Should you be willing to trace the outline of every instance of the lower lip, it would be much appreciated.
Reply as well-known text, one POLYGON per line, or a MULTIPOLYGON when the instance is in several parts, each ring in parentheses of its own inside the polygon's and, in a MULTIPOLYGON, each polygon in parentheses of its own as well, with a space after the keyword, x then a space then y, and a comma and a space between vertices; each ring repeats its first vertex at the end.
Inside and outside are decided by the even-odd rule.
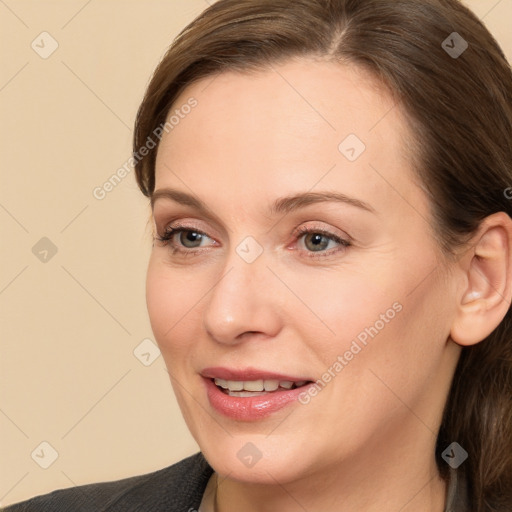
POLYGON ((306 391, 309 386, 307 385, 294 389, 270 392, 268 394, 251 397, 242 397, 230 396, 221 391, 211 378, 203 378, 207 389, 207 396, 212 407, 217 411, 225 416, 236 420, 245 421, 255 421, 267 417, 294 402, 298 402, 298 396, 306 391))

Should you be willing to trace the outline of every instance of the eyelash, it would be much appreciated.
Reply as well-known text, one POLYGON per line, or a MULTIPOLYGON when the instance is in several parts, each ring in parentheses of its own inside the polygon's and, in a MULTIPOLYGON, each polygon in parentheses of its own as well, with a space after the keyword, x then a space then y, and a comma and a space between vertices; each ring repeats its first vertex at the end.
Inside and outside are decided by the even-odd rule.
MULTIPOLYGON (((337 243, 341 246, 336 249, 332 249, 325 251, 306 251, 309 255, 307 257, 315 259, 332 256, 333 254, 344 250, 352 245, 351 242, 325 230, 316 228, 301 227, 296 231, 295 236, 297 240, 301 239, 304 235, 311 234, 319 234, 337 243)), ((164 245, 169 245, 173 254, 180 254, 184 256, 192 256, 201 253, 203 248, 183 249, 168 243, 172 241, 173 235, 183 232, 193 232, 206 237, 210 238, 207 234, 192 227, 183 226, 167 227, 163 236, 158 235, 155 238, 164 245)))

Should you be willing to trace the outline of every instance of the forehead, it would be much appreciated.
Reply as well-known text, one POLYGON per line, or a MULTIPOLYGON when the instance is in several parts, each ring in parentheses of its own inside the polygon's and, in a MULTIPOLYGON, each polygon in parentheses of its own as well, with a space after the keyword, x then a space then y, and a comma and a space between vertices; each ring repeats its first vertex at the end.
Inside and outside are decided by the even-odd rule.
POLYGON ((193 188, 197 195, 205 197, 214 193, 217 187, 223 187, 224 196, 244 196, 248 201, 269 196, 282 189, 292 192, 310 190, 321 180, 323 188, 342 188, 344 193, 370 197, 378 193, 382 200, 396 198, 396 190, 411 185, 411 166, 407 151, 408 126, 401 109, 386 90, 368 73, 357 67, 310 59, 295 59, 254 73, 225 72, 204 78, 187 87, 175 101, 167 119, 173 115, 180 120, 161 140, 156 163, 156 188, 167 186, 193 188), (197 103, 193 109, 183 108, 192 99, 197 103), (394 185, 385 186, 386 178, 394 185))

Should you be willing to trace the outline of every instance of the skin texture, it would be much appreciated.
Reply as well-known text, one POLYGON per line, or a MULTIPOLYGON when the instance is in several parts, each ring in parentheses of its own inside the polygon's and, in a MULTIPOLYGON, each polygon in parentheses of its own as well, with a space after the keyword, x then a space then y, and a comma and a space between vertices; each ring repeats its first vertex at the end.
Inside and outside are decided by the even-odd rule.
POLYGON ((414 180, 407 152, 408 125, 402 111, 368 74, 358 68, 311 59, 296 59, 250 75, 228 72, 200 80, 183 91, 173 109, 194 97, 199 104, 162 139, 156 161, 156 191, 168 187, 196 196, 208 206, 208 215, 163 197, 154 203, 154 232, 162 237, 167 226, 179 224, 205 234, 198 249, 188 248, 179 233, 167 244, 155 240, 147 273, 147 303, 152 327, 187 425, 219 477, 217 508, 222 512, 238 510, 407 511, 443 511, 446 486, 439 476, 433 453, 444 404, 462 345, 477 343, 497 326, 507 310, 493 294, 492 309, 485 301, 492 293, 486 273, 493 274, 493 286, 503 297, 510 294, 510 257, 500 256, 500 248, 510 246, 510 218, 496 215, 476 237, 476 243, 454 263, 445 262, 432 235, 428 200, 414 180), (402 308, 307 405, 296 403, 259 421, 238 421, 222 416, 209 405, 200 371, 206 367, 252 368, 318 379, 349 349, 353 340, 397 303, 402 308), (334 191, 368 203, 375 212, 332 201, 312 204, 289 213, 273 215, 269 207, 278 198, 298 193, 334 191), (326 238, 327 249, 315 252, 309 236, 295 233, 300 226, 328 232, 352 242, 348 248, 326 238), (367 149, 351 163, 337 147, 350 134, 357 134, 367 149), (237 246, 250 235, 264 251, 250 264, 237 253, 237 246), (263 456, 253 467, 245 467, 236 454, 248 441, 254 444, 263 456), (483 236, 490 263, 475 270, 475 246, 483 236), (471 334, 477 316, 481 331, 471 334), (189 252, 173 254, 173 246, 189 252))

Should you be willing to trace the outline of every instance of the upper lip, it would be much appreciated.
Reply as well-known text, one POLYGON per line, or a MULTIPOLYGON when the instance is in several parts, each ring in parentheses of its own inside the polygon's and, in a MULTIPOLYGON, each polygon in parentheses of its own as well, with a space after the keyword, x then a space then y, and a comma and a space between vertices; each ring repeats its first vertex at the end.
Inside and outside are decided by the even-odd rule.
POLYGON ((272 380, 298 382, 309 381, 312 379, 305 377, 300 377, 251 368, 237 369, 221 367, 209 367, 203 369, 200 373, 203 377, 208 378, 215 379, 215 378, 232 381, 243 381, 266 380, 272 380))

